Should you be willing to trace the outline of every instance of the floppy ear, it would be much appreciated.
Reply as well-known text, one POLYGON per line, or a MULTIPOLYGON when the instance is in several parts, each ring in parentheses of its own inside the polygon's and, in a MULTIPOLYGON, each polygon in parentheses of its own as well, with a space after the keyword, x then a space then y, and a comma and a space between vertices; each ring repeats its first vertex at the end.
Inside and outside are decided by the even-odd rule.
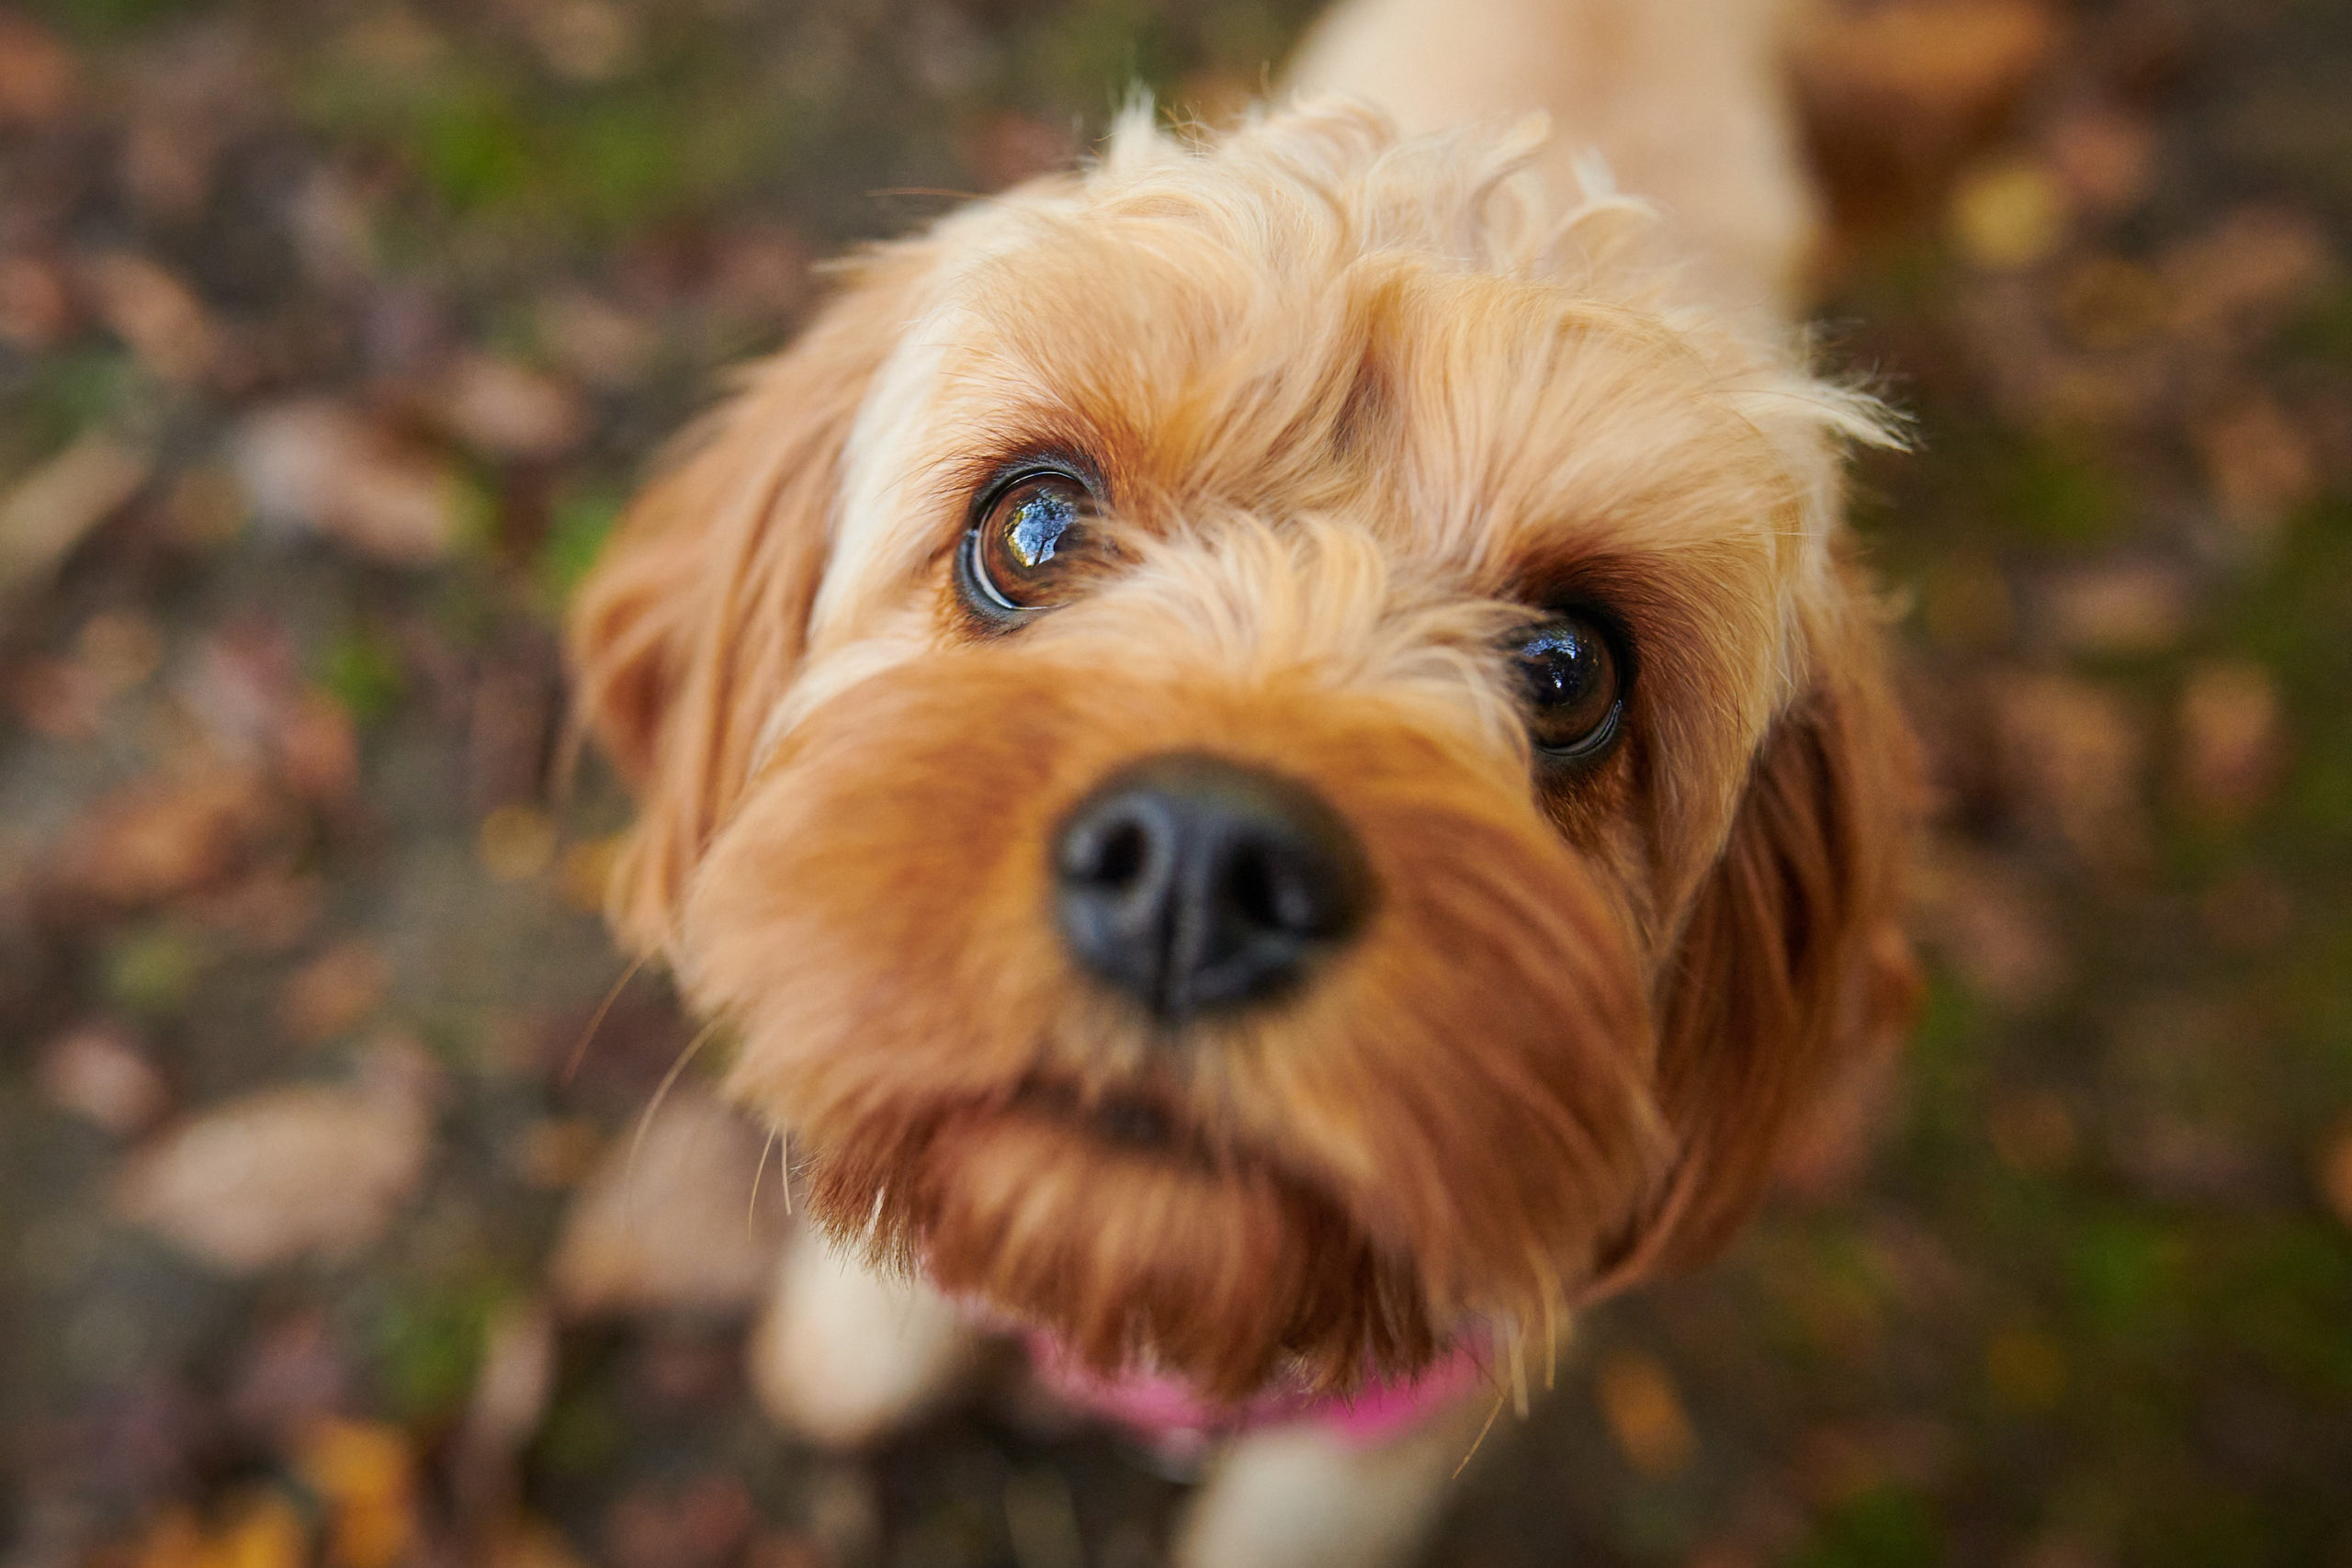
POLYGON ((740 392, 684 435, 664 471, 639 496, 577 593, 567 620, 578 712, 637 795, 639 818, 614 870, 608 909, 622 941, 644 953, 667 941, 687 878, 740 795, 762 727, 787 688, 803 651, 808 617, 826 560, 843 457, 865 389, 896 342, 924 258, 911 245, 876 254, 793 346, 750 369, 740 392))
POLYGON ((1832 625, 1815 626, 1811 687, 1777 722, 1756 759, 1724 855, 1698 897, 1662 1006, 1659 1071, 1664 1105, 1682 1149, 1660 1204, 1623 1268, 1629 1276, 1696 1264, 1717 1253, 1760 1201, 1792 1127, 1849 1073, 1898 1043, 1915 1019, 1921 989, 1915 959, 1901 926, 1901 877, 1920 799, 1916 744, 1887 684, 1880 627, 1857 569, 1840 566, 1843 590, 1832 625))

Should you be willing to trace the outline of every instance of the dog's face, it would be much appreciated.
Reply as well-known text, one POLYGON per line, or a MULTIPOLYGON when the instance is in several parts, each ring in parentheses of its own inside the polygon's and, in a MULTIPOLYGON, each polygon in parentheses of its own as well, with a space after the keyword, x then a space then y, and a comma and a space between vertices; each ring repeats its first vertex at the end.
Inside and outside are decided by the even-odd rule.
POLYGON ((651 491, 582 595, 574 637, 590 712, 645 809, 618 890, 625 930, 670 952, 691 998, 741 1029, 734 1089, 792 1132, 820 1219, 1112 1367, 1144 1358, 1230 1395, 1283 1374, 1334 1385, 1419 1362, 1476 1318, 1524 1320, 1714 1243, 1751 1204, 1790 1119, 1897 1004, 1903 964, 1890 931, 1905 749, 1877 668, 1875 627, 1834 549, 1835 439, 1863 428, 1859 408, 1701 308, 1678 305, 1638 248, 1645 220, 1607 200, 1544 228, 1507 177, 1513 149, 1465 142, 1390 148, 1361 116, 1295 113, 1193 150, 1130 126, 1101 168, 969 209, 869 261, 800 344, 763 367, 697 450, 651 491))

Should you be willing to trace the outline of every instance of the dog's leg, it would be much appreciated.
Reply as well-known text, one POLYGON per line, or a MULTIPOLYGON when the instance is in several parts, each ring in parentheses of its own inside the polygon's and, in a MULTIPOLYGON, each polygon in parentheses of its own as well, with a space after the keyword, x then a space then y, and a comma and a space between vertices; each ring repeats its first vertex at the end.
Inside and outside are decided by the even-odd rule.
POLYGON ((1173 1556, 1174 1568, 1397 1568, 1412 1561, 1439 1518, 1454 1474, 1474 1447, 1493 1406, 1480 1393, 1441 1412, 1405 1435, 1377 1447, 1359 1447, 1318 1422, 1269 1428, 1236 1438, 1218 1455, 1180 1527, 1173 1556))
POLYGON ((793 1433, 823 1447, 846 1448, 866 1445, 934 1406, 952 1392, 972 1362, 976 1338, 949 1303, 919 1280, 881 1273, 837 1252, 815 1234, 803 1230, 786 1246, 775 1287, 748 1346, 750 1381, 770 1415, 793 1433))
POLYGON ((1622 189, 1658 205, 1724 303, 1785 309, 1793 301, 1815 236, 1815 203, 1798 152, 1783 54, 1791 0, 1340 0, 1310 33, 1288 69, 1292 90, 1346 94, 1386 110, 1407 134, 1513 120, 1535 109, 1548 113, 1555 135, 1542 167, 1565 199, 1575 197, 1575 160, 1593 151, 1603 155, 1622 189))

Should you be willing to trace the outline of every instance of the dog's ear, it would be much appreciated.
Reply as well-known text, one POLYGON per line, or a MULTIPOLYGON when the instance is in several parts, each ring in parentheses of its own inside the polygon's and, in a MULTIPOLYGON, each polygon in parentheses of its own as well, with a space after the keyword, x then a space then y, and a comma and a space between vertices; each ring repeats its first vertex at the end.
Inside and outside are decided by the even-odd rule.
POLYGON ((752 368, 735 396, 684 435, 664 469, 636 501, 575 596, 567 622, 578 712, 636 795, 639 818, 614 869, 607 904, 621 939, 644 953, 667 941, 687 878, 741 791, 762 728, 787 688, 803 650, 809 613, 825 566, 842 461, 866 387, 898 339, 925 257, 908 245, 876 254, 793 346, 752 368))
POLYGON ((1920 795, 1915 743, 1887 682, 1877 621, 1854 570, 1834 625, 1816 628, 1810 687, 1775 724, 1754 762, 1724 855, 1701 890, 1662 998, 1659 1073, 1664 1107, 1681 1144, 1678 1163, 1649 1223, 1633 1238, 1623 1272, 1636 1275, 1693 1265, 1721 1250, 1760 1201, 1792 1130, 1829 1090, 1898 1043, 1915 1018, 1922 987, 1901 923, 1902 873, 1920 795))

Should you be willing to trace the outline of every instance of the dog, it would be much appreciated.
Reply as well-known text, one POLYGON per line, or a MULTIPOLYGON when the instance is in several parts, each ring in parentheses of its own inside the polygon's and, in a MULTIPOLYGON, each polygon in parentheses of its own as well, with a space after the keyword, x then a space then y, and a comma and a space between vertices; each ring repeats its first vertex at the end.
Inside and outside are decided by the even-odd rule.
POLYGON ((769 1405, 817 1441, 870 1441, 942 1398, 984 1337, 1021 1338, 1045 1388, 1205 1472, 1176 1551, 1196 1568, 1394 1563, 1411 1553, 1498 1404, 1547 1367, 1577 1303, 1712 1256, 1752 1213, 1800 1120, 1905 1027, 1917 984, 1898 918, 1916 764, 1885 668, 1883 613, 1839 518, 1843 452, 1891 435, 1876 403, 1813 372, 1792 313, 1814 222, 1781 78, 1772 0, 1348 0, 1305 43, 1282 101, 1222 131, 1179 134, 1130 109, 1090 166, 1036 179, 858 256, 797 342, 757 367, 639 500, 578 595, 569 634, 583 715, 639 803, 612 902, 624 943, 665 957, 691 1005, 736 1032, 729 1091, 788 1134, 815 1235, 789 1254, 753 1357, 769 1405))

